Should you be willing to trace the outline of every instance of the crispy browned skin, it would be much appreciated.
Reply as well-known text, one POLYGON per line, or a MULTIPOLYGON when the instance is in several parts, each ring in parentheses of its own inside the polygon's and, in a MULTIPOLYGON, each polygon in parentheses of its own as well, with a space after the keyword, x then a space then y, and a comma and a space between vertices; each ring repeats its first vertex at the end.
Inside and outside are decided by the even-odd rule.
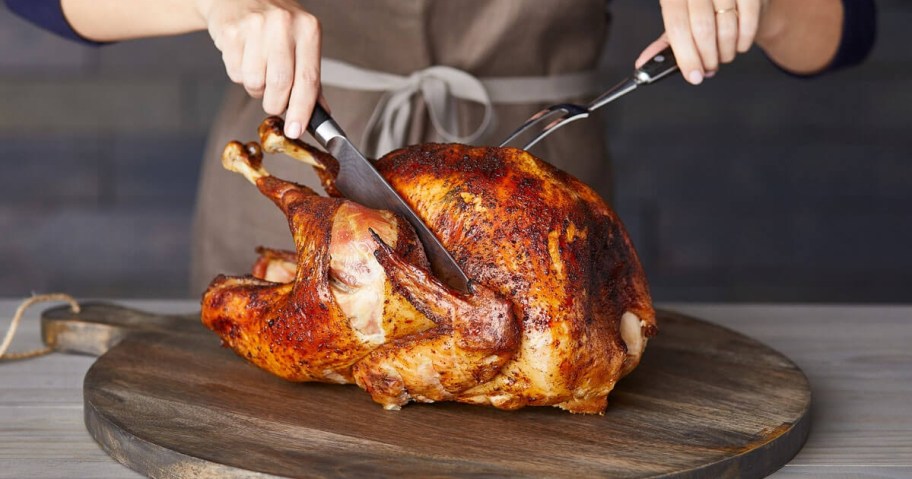
POLYGON ((217 277, 203 295, 202 322, 222 337, 225 344, 260 367, 292 381, 356 382, 382 404, 393 409, 413 399, 426 401, 443 400, 493 377, 517 348, 519 328, 507 301, 482 286, 473 297, 462 297, 427 275, 428 262, 412 228, 404 220, 386 211, 372 210, 344 199, 320 197, 307 188, 272 177, 262 167, 259 145, 230 143, 222 159, 227 167, 246 176, 288 216, 297 253, 262 249, 252 277, 217 277), (286 281, 292 256, 297 266, 292 281, 286 281), (353 372, 354 365, 371 364, 353 372))
POLYGON ((619 328, 621 316, 629 310, 644 322, 645 336, 655 334, 654 315, 644 273, 620 221, 594 191, 576 179, 521 150, 509 148, 474 148, 462 145, 421 145, 393 152, 380 160, 377 168, 420 214, 470 277, 510 299, 523 325, 523 341, 517 354, 495 379, 463 393, 459 400, 512 408, 528 405, 557 405, 578 412, 602 412, 606 405, 606 397, 625 368, 624 361, 630 361, 619 328))
MULTIPOLYGON (((270 177, 263 169, 253 181, 286 212, 295 240, 297 253, 262 250, 252 278, 217 278, 203 298, 203 321, 241 355, 273 373, 292 380, 355 382, 387 408, 397 408, 411 400, 432 401, 450 400, 513 409, 529 405, 551 405, 582 413, 602 413, 616 381, 635 367, 648 339, 657 329, 643 269, 618 218, 594 191, 573 177, 518 149, 432 144, 400 149, 380 159, 376 166, 437 235, 474 282, 474 295, 461 295, 434 279, 410 226, 392 214, 367 209, 343 199, 318 197, 301 187, 270 177)), ((268 119, 259 131, 268 151, 282 150, 327 172, 339 171, 333 161, 281 136, 281 120, 268 119)), ((247 147, 246 163, 259 167, 255 148, 247 147)), ((334 193, 333 176, 327 173, 323 186, 334 193)), ((238 144, 232 147, 235 158, 244 148, 238 144)))

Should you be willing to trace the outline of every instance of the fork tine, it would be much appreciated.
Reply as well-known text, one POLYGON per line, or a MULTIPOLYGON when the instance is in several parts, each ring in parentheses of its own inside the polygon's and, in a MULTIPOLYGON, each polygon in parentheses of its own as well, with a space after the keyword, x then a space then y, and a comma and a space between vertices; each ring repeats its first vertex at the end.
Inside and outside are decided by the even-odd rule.
POLYGON ((506 146, 522 135, 528 132, 541 123, 550 124, 550 122, 558 121, 569 112, 563 105, 554 105, 538 112, 531 117, 516 130, 504 141, 500 145, 501 147, 506 146))
POLYGON ((574 115, 565 115, 544 127, 539 134, 523 146, 523 150, 528 150, 540 141, 561 127, 574 121, 588 117, 588 113, 578 113, 574 115))

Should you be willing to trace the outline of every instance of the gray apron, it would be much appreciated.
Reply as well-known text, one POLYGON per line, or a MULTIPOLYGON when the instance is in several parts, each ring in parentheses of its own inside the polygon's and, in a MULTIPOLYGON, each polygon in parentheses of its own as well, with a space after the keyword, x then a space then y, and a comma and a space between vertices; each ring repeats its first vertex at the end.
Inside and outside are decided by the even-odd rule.
MULTIPOLYGON (((596 70, 608 30, 605 0, 344 0, 322 1, 310 0, 301 3, 322 21, 324 56, 361 69, 406 77, 435 65, 453 67, 483 80, 519 77, 552 77, 596 70)), ((205 151, 194 222, 191 279, 192 294, 201 293, 216 274, 249 274, 257 245, 293 249, 287 221, 279 209, 239 175, 222 170, 219 159, 223 148, 229 140, 254 141, 258 124, 266 117, 259 100, 249 98, 241 87, 231 85, 214 125, 205 151)), ((532 153, 590 184, 607 197, 611 182, 601 123, 592 119, 572 124, 534 147, 532 153)), ((377 105, 390 97, 383 92, 339 87, 324 71, 323 92, 336 120, 359 147, 377 148, 365 131, 377 105)), ((494 146, 532 114, 555 99, 517 103, 516 98, 505 104, 491 97, 492 121, 470 143, 494 146)), ((398 141, 403 145, 452 139, 428 118, 428 103, 418 94, 410 104, 411 112, 398 141)), ((460 136, 467 136, 481 125, 486 109, 477 102, 450 99, 445 116, 454 122, 460 136)), ((310 169, 290 159, 266 157, 265 166, 272 174, 322 191, 316 176, 310 169)), ((582 101, 591 96, 587 93, 576 98, 565 96, 562 100, 582 101)), ((517 82, 519 90, 527 83, 517 82)))

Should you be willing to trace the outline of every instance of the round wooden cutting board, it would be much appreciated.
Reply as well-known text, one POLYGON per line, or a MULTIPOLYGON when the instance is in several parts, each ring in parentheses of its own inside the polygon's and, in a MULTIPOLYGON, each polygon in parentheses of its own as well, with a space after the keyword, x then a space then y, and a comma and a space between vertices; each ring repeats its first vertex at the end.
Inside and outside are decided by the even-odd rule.
POLYGON ((752 339, 704 321, 665 311, 659 313, 660 335, 650 341, 641 365, 615 387, 605 416, 573 415, 555 408, 527 408, 509 413, 486 407, 452 404, 410 405, 397 412, 384 410, 355 386, 290 383, 269 375, 220 346, 219 339, 200 325, 196 316, 159 316, 104 304, 93 304, 75 316, 63 307, 47 311, 42 318, 46 342, 62 351, 102 354, 87 373, 84 384, 85 418, 88 430, 111 456, 135 470, 154 477, 429 477, 433 476, 636 477, 716 478, 723 477, 762 477, 779 468, 799 451, 809 432, 810 389, 805 375, 786 357, 752 339))

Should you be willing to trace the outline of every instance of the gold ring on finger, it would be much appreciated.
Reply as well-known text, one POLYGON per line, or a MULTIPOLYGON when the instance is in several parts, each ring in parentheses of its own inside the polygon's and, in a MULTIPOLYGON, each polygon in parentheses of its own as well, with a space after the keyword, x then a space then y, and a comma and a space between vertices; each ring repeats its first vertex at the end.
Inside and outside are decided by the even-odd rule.
POLYGON ((728 8, 720 9, 715 10, 715 14, 718 15, 730 12, 734 12, 737 16, 738 12, 737 8, 733 7, 732 8, 728 8))

